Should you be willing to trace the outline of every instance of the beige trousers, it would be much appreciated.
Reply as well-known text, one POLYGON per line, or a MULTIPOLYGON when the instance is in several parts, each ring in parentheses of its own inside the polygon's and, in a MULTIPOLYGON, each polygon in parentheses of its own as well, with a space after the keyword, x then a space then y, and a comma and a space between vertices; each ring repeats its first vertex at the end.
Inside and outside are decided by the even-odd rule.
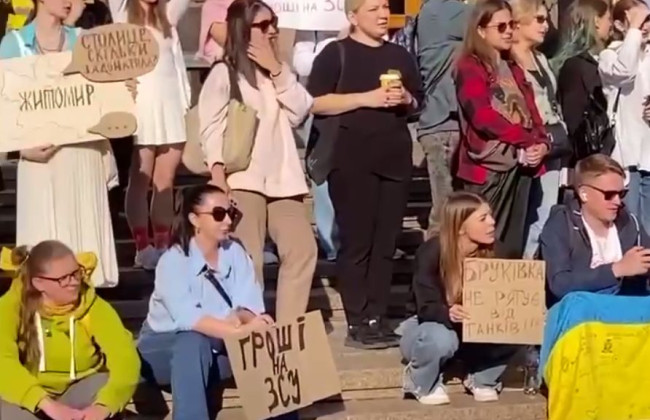
POLYGON ((315 239, 302 197, 274 199, 249 191, 235 190, 233 194, 243 215, 241 222, 236 228, 235 235, 243 244, 253 260, 258 281, 263 284, 263 251, 267 232, 277 246, 280 260, 276 297, 276 320, 281 321, 292 321, 306 311, 317 259, 317 249, 315 239))

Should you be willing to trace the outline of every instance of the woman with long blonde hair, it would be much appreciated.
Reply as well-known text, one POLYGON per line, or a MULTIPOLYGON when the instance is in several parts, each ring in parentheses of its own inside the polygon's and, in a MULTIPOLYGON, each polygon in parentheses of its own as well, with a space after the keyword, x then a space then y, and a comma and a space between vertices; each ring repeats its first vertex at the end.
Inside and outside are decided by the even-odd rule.
POLYGON ((404 373, 404 392, 413 395, 420 403, 428 405, 440 405, 449 403, 449 398, 441 379, 444 364, 452 358, 461 347, 467 347, 469 374, 463 384, 477 402, 497 401, 501 386, 499 379, 506 368, 508 360, 513 354, 513 346, 485 344, 461 345, 462 322, 470 318, 462 305, 463 259, 472 257, 487 258, 492 257, 495 240, 495 223, 489 204, 477 194, 466 192, 453 192, 441 207, 439 213, 439 232, 421 245, 416 254, 416 265, 413 281, 413 288, 418 314, 403 323, 400 346, 403 357, 408 363, 404 373))
POLYGON ((4 377, 0 384, 0 418, 14 420, 36 420, 46 418, 56 420, 104 420, 119 415, 133 395, 140 376, 140 361, 132 336, 124 327, 114 309, 96 294, 89 282, 90 275, 97 265, 97 257, 91 253, 75 254, 61 242, 48 239, 31 248, 19 247, 11 251, 3 248, 0 260, 0 269, 11 272, 14 278, 11 288, 0 300, 0 371, 4 377))
POLYGON ((186 137, 185 114, 190 104, 190 89, 181 44, 176 27, 189 6, 189 0, 108 0, 114 22, 126 22, 147 27, 151 31, 159 46, 159 59, 154 69, 149 73, 138 78, 138 97, 136 101, 136 110, 138 123, 126 195, 126 215, 136 246, 135 266, 150 270, 155 269, 159 258, 167 248, 174 214, 173 199, 173 184, 177 168, 180 163, 186 137), (153 246, 150 241, 149 230, 150 218, 153 236, 153 246), (148 189, 152 187, 151 204, 148 198, 148 189))

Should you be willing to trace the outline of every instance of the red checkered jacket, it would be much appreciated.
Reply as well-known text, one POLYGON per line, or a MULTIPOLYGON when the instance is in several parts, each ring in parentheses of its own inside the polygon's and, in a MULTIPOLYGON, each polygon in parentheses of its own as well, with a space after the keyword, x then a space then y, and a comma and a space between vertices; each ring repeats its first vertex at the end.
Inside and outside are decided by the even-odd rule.
MULTIPOLYGON (((459 59, 454 77, 459 107, 462 114, 461 119, 461 139, 459 147, 457 175, 462 180, 478 184, 485 184, 490 170, 471 159, 468 154, 468 150, 478 153, 483 149, 487 140, 497 140, 514 145, 520 148, 525 148, 535 144, 543 143, 548 144, 548 137, 536 106, 532 87, 525 77, 524 71, 515 62, 508 62, 512 74, 523 95, 533 123, 532 129, 528 129, 518 124, 513 124, 491 106, 491 86, 496 83, 494 74, 474 55, 464 55, 459 59)), ((538 168, 533 168, 538 176, 544 172, 543 164, 538 168)))

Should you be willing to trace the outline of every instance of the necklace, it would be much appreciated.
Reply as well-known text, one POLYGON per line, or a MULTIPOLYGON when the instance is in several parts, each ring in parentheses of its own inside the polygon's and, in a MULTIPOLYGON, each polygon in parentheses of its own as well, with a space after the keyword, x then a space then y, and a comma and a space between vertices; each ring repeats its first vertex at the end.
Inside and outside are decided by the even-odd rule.
POLYGON ((64 32, 62 28, 60 31, 59 40, 57 47, 53 49, 48 49, 43 47, 40 42, 37 35, 36 37, 35 35, 35 45, 36 49, 39 54, 42 54, 50 52, 58 52, 62 51, 65 40, 64 32))

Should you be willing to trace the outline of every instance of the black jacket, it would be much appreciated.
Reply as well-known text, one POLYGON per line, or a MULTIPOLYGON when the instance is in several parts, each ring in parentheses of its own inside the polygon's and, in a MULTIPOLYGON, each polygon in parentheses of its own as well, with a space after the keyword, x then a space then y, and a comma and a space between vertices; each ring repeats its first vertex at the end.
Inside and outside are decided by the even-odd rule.
MULTIPOLYGON (((618 279, 613 275, 612 264, 606 264, 591 269, 592 249, 577 199, 573 199, 566 205, 558 205, 553 208, 540 236, 541 257, 546 261, 546 273, 547 303, 549 307, 571 292, 584 291, 610 294, 647 295, 646 288, 647 276, 618 279)), ((622 208, 615 222, 617 228, 623 254, 633 247, 639 245, 647 248, 650 247, 650 239, 636 217, 622 208)))
POLYGON ((602 90, 602 84, 598 70, 598 62, 588 53, 581 54, 567 59, 560 70, 558 77, 558 99, 562 108, 564 120, 566 124, 570 136, 573 136, 580 125, 584 113, 587 108, 589 101, 589 96, 592 95, 597 100, 607 109, 607 102, 602 90))

